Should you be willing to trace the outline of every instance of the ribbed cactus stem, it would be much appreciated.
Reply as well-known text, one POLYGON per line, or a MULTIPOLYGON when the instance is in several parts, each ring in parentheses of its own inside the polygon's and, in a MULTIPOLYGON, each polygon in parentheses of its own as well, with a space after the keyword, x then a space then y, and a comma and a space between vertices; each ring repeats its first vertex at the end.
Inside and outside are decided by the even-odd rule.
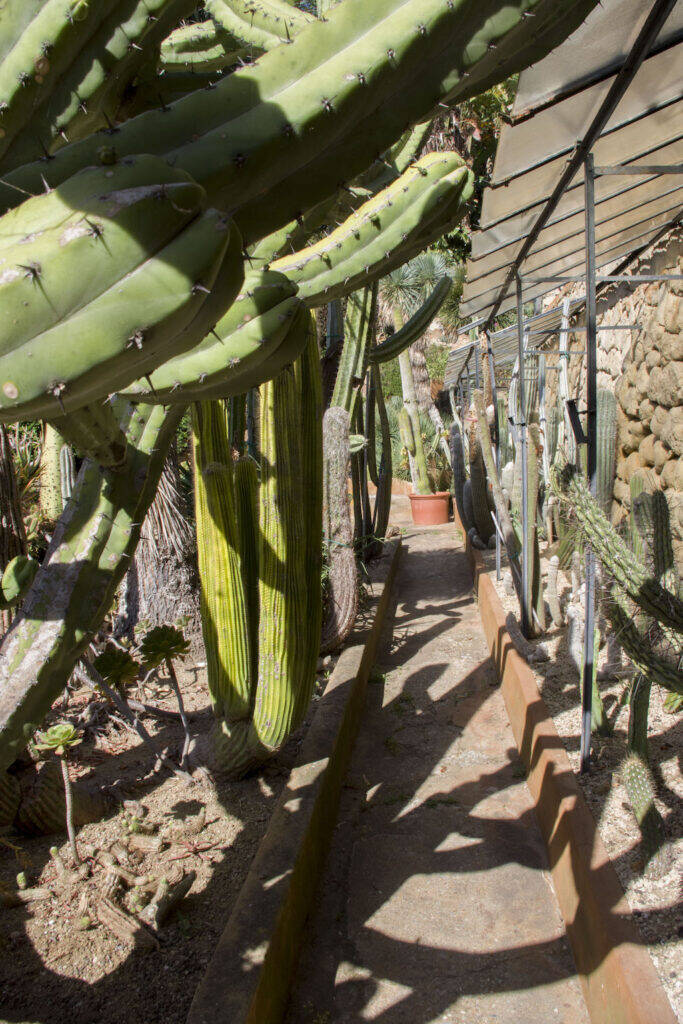
POLYGON ((621 768, 621 776, 642 836, 644 862, 656 871, 665 867, 662 848, 666 840, 665 825, 655 802, 655 786, 649 769, 648 744, 647 738, 649 705, 651 692, 651 681, 638 672, 632 683, 629 702, 630 710, 628 732, 628 754, 621 768))
POLYGON ((486 472, 476 421, 473 417, 468 428, 470 463, 470 482, 474 520, 477 531, 482 541, 486 544, 493 533, 494 526, 489 509, 486 472))
POLYGON ((349 470, 349 415, 345 409, 332 406, 325 413, 323 420, 323 535, 326 547, 329 576, 326 610, 322 628, 321 653, 327 653, 341 644, 351 630, 356 615, 358 595, 356 560, 347 483, 349 470))
POLYGON ((547 584, 546 590, 550 612, 554 625, 559 627, 564 624, 564 620, 559 599, 558 586, 559 556, 553 555, 548 561, 547 584))
POLYGON ((473 519, 468 515, 469 509, 465 510, 464 489, 468 480, 465 465, 462 428, 459 420, 454 420, 449 431, 449 438, 453 479, 453 490, 459 518, 466 535, 473 526, 473 519))
POLYGON ((56 522, 62 511, 60 452, 65 443, 63 438, 52 424, 45 423, 39 474, 39 506, 42 517, 49 522, 56 522))
POLYGON ((584 481, 572 466, 566 466, 551 474, 551 480, 558 494, 570 503, 583 534, 622 593, 632 599, 640 609, 679 633, 683 632, 683 603, 676 595, 669 592, 649 574, 645 566, 638 560, 620 535, 610 524, 605 515, 591 495, 584 481))
POLYGON ((598 444, 596 464, 597 469, 596 492, 597 501, 604 512, 609 516, 612 504, 616 466, 617 438, 617 404, 614 392, 602 388, 597 391, 597 418, 596 433, 598 444))
MULTIPOLYGON (((411 475, 414 493, 425 495, 431 493, 431 489, 419 417, 419 408, 409 351, 405 350, 398 356, 402 385, 404 404, 407 410, 411 421, 415 451, 410 456, 411 475)), ((396 305, 394 311, 394 321, 397 332, 404 326, 403 315, 396 305)))
POLYGON ((520 547, 508 509, 507 502, 504 495, 494 457, 492 442, 486 412, 484 396, 481 391, 475 391, 473 395, 473 401, 476 417, 477 437, 486 471, 491 486, 496 512, 497 520, 504 538, 509 560, 519 566, 519 559, 520 547))
POLYGON ((407 408, 402 406, 398 414, 398 422, 401 442, 403 446, 410 455, 414 456, 416 449, 415 439, 412 422, 407 408))
POLYGON ((246 594, 236 502, 233 463, 229 432, 228 411, 224 402, 216 400, 193 405, 192 415, 195 470, 195 504, 202 624, 207 660, 208 687, 215 713, 229 723, 248 718, 251 708, 253 656, 250 641, 253 631, 249 624, 249 602, 246 594))

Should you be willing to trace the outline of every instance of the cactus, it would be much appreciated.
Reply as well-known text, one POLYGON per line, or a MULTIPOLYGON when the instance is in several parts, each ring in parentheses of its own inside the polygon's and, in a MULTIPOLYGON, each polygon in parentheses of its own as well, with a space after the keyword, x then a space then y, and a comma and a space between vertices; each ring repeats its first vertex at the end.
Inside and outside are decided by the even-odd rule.
POLYGON ((423 335, 440 309, 449 293, 452 286, 452 280, 445 275, 439 282, 430 295, 414 315, 397 331, 381 344, 372 349, 370 353, 370 361, 374 364, 389 362, 423 335))
POLYGON ((596 477, 596 498, 605 515, 609 515, 611 509, 616 468, 617 434, 617 405, 614 392, 602 388, 597 390, 597 410, 596 433, 597 440, 596 477))
POLYGON ((353 421, 359 393, 365 379, 370 349, 376 326, 377 288, 376 284, 349 296, 347 304, 344 327, 344 341, 334 388, 330 405, 346 409, 353 421))
POLYGON ((161 43, 159 69, 166 74, 183 69, 190 69, 194 72, 203 72, 224 70, 237 64, 246 53, 245 47, 219 25, 212 21, 179 26, 161 43))
POLYGON ((549 466, 553 463, 557 449, 558 443, 561 414, 557 404, 548 407, 546 418, 545 441, 549 466))
POLYGON ((241 394, 275 375, 298 356, 306 340, 306 332, 300 329, 307 316, 300 300, 294 295, 295 286, 281 274, 270 271, 254 271, 246 275, 242 290, 230 307, 200 344, 163 364, 146 379, 137 380, 121 393, 134 400, 184 405, 189 402, 241 394))
POLYGON ((3 15, 2 61, 0 65, 0 159, 5 170, 46 156, 58 145, 110 125, 125 89, 152 55, 173 24, 193 7, 191 0, 143 0, 126 4, 90 3, 85 0, 47 0, 27 17, 21 17, 20 8, 26 6, 28 15, 30 5, 16 5, 3 15))
POLYGON ((206 0, 205 7, 216 26, 253 57, 269 51, 285 43, 289 43, 299 31, 313 20, 312 16, 282 0, 206 0))
POLYGON ((464 499, 464 488, 469 482, 467 478, 462 437, 462 429, 459 421, 454 420, 449 432, 449 440, 453 478, 453 490, 459 519, 466 534, 468 534, 474 523, 464 499))
POLYGON ((0 662, 0 770, 8 766, 25 746, 30 723, 39 723, 65 685, 67 679, 111 605, 136 546, 142 521, 155 493, 167 451, 174 436, 183 410, 131 405, 119 399, 115 406, 128 440, 125 462, 117 468, 100 467, 89 459, 82 465, 71 502, 58 521, 48 552, 3 645, 3 656, 0 662))
POLYGON ((551 482, 558 496, 568 502, 578 522, 581 531, 612 578, 614 587, 622 594, 628 597, 644 612, 678 633, 683 632, 683 603, 677 595, 669 592, 649 574, 647 569, 635 556, 618 532, 612 527, 575 468, 567 465, 551 474, 551 482))
POLYGON ((504 395, 498 395, 497 402, 498 442, 501 467, 505 466, 512 459, 512 450, 508 420, 508 409, 506 400, 504 395))
POLYGON ((456 153, 429 153, 397 179, 365 203, 339 227, 319 241, 298 252, 281 258, 273 263, 271 268, 289 276, 298 286, 300 296, 312 307, 342 295, 389 273, 439 237, 462 217, 466 203, 473 193, 473 176, 456 153))
MULTIPOLYGON (((371 387, 368 399, 370 404, 374 399, 379 417, 382 446, 382 456, 379 470, 372 474, 371 464, 376 461, 376 452, 374 432, 369 436, 368 465, 370 475, 377 488, 375 497, 373 535, 381 542, 386 535, 390 515, 393 474, 390 427, 382 387, 379 365, 373 364, 371 368, 371 387)), ((370 553, 374 554, 377 549, 375 546, 370 553)))
POLYGON ((416 447, 412 421, 408 409, 402 405, 398 415, 398 420, 401 442, 403 446, 410 455, 414 456, 416 451, 416 447))
POLYGON ((495 529, 489 508, 486 473, 481 446, 477 432, 477 426, 476 419, 471 420, 468 433, 470 458, 470 472, 469 476, 471 491, 474 522, 477 532, 483 543, 487 544, 495 529))
POLYGON ((236 500, 225 413, 222 407, 217 415, 215 404, 198 412, 195 435, 199 556, 210 693, 219 722, 214 732, 214 756, 219 767, 237 776, 278 749, 306 712, 312 690, 320 635, 320 581, 322 462, 320 432, 320 373, 314 322, 310 317, 304 327, 308 344, 296 363, 261 388, 261 476, 258 491, 259 538, 258 543, 258 626, 248 620, 254 608, 245 579, 250 562, 245 553, 253 544, 256 510, 249 499, 236 500), (256 634, 258 648, 255 658, 251 646, 256 634), (237 520, 246 511, 248 521, 237 520))
POLYGON ((0 256, 7 266, 0 287, 0 293, 7 316, 0 327, 0 419, 7 421, 37 417, 62 417, 87 403, 98 401, 173 354, 175 343, 190 347, 202 339, 208 325, 202 324, 194 335, 183 330, 191 327, 224 261, 233 274, 222 273, 223 300, 228 305, 243 281, 238 233, 215 211, 202 211, 203 189, 158 159, 142 156, 110 168, 90 168, 78 174, 54 191, 30 199, 1 219, 0 256))
POLYGON ((560 627, 564 624, 564 619, 561 608, 558 592, 558 580, 559 558, 556 554, 550 557, 548 564, 547 583, 546 590, 551 617, 555 626, 560 627))
POLYGON ((328 601, 322 628, 320 653, 325 654, 337 648, 349 634, 356 617, 358 597, 356 560, 348 494, 349 452, 349 415, 347 409, 331 406, 325 413, 323 420, 323 450, 324 462, 323 491, 323 534, 329 571, 328 601))
MULTIPOLYGON (((144 113, 120 126, 113 141, 118 158, 140 152, 171 155, 176 167, 186 171, 206 189, 209 202, 233 211, 247 245, 295 219, 300 211, 337 192, 341 175, 348 181, 365 170, 370 160, 396 142, 397 134, 428 116, 440 98, 449 105, 473 97, 549 52, 573 31, 593 7, 596 0, 537 0, 518 6, 502 5, 498 0, 449 6, 433 0, 425 7, 402 0, 387 0, 377 7, 362 0, 347 0, 301 30, 290 45, 277 47, 260 60, 257 67, 242 69, 218 82, 213 89, 181 98, 168 109, 144 113)), ((1 199, 11 205, 17 203, 17 186, 34 194, 42 188, 42 176, 52 186, 97 161, 102 139, 91 137, 64 146, 47 165, 40 158, 8 175, 1 199)))

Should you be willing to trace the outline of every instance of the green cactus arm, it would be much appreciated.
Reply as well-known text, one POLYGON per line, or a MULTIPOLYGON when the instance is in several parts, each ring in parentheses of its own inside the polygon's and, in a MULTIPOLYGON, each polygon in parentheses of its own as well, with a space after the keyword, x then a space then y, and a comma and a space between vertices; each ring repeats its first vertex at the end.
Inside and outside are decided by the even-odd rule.
POLYGON ((133 407, 124 402, 116 403, 129 441, 125 465, 116 469, 102 468, 87 459, 81 469, 72 500, 60 518, 47 554, 11 630, 0 647, 0 764, 4 769, 13 761, 62 689, 71 671, 113 603, 116 590, 128 567, 139 538, 140 527, 153 498, 167 452, 183 413, 182 406, 169 410, 158 407, 133 407))
POLYGON ((375 521, 374 532, 375 536, 381 540, 385 538, 389 521, 391 505, 391 491, 393 479, 393 471, 390 426, 384 398, 380 371, 378 365, 373 364, 371 368, 371 376, 377 410, 379 416, 382 445, 382 458, 376 482, 377 489, 373 513, 375 521))
POLYGON ((0 286, 0 298, 8 314, 0 326, 0 420, 59 417, 80 406, 101 399, 157 365, 180 348, 196 344, 209 329, 200 316, 207 296, 220 271, 220 297, 227 307, 239 288, 243 272, 239 232, 215 210, 203 211, 203 191, 182 172, 175 171, 158 158, 142 156, 114 166, 86 169, 52 192, 30 199, 0 219, 0 255, 6 268, 0 286))
POLYGON ((216 716, 231 722, 248 718, 251 708, 253 654, 250 642, 253 633, 249 626, 249 605, 243 573, 232 456, 225 403, 217 401, 194 403, 192 411, 193 446, 195 470, 195 504, 202 626, 207 660, 208 687, 216 716))
POLYGON ((670 647, 662 653, 652 642, 651 638, 638 627, 631 609, 618 588, 613 586, 608 600, 603 600, 601 607, 614 632, 617 639, 636 669, 652 681, 677 694, 683 694, 683 643, 679 643, 677 648, 670 647))
POLYGON ((313 16, 281 0, 206 0, 205 7, 215 24, 228 34, 253 57, 260 55, 284 44, 290 43, 301 29, 315 20, 313 16))
POLYGON ((424 157, 388 186, 361 206, 339 227, 319 241, 299 252, 277 259, 271 267, 289 275, 299 287, 299 296, 312 306, 350 292, 384 275, 422 249, 427 241, 434 240, 461 218, 473 190, 473 176, 456 153, 433 153, 424 157))
POLYGON ((584 538, 591 546, 621 592, 629 597, 645 612, 679 633, 683 632, 683 603, 677 595, 669 592, 649 574, 645 566, 639 561, 619 534, 610 524, 575 467, 567 465, 551 472, 551 484, 559 497, 567 501, 572 509, 584 538))
POLYGON ((430 295, 412 317, 405 324, 401 329, 389 337, 386 341, 372 349, 370 353, 370 360, 373 364, 386 363, 397 356, 422 336, 438 312, 450 291, 453 283, 448 276, 444 276, 438 283, 430 295))
POLYGON ((14 606, 24 597, 31 585, 40 567, 39 563, 34 559, 25 555, 17 555, 7 563, 0 581, 0 608, 6 609, 14 606))
MULTIPOLYGON (((414 124, 427 118, 441 97, 452 103, 471 97, 540 58, 570 34, 593 7, 596 0, 462 0, 449 6, 441 0, 347 0, 330 11, 325 21, 317 21, 303 28, 290 45, 278 47, 260 59, 256 67, 242 69, 218 83, 215 88, 177 101, 169 110, 148 112, 119 127, 114 140, 118 155, 152 151, 164 155, 206 187, 209 202, 233 211, 246 243, 251 244, 294 219, 302 210, 337 191, 341 179, 352 180, 414 124)), ((16 186, 39 192, 43 175, 53 185, 95 161, 102 140, 95 137, 65 146, 47 165, 39 160, 9 175, 1 198, 11 205, 17 202, 16 186)))
POLYGON ((349 296, 345 316, 344 341, 331 402, 331 405, 346 409, 353 420, 356 403, 360 389, 363 385, 367 368, 368 356, 375 329, 377 302, 377 288, 376 284, 349 296))
POLYGON ((238 395, 274 376, 299 355, 307 334, 300 329, 307 314, 291 283, 284 275, 271 271, 247 273, 242 290, 233 304, 199 345, 163 364, 146 379, 136 381, 122 393, 136 401, 171 403, 182 403, 238 395))
POLYGON ((212 21, 179 26, 162 42, 160 50, 159 69, 164 73, 188 70, 195 72, 208 72, 221 70, 234 66, 246 53, 245 48, 228 33, 212 21))
POLYGON ((116 466, 124 461, 126 449, 126 437, 119 420, 109 401, 105 400, 73 409, 68 415, 52 418, 50 423, 67 443, 66 447, 72 446, 81 455, 90 458, 104 466, 116 466))
MULTIPOLYGON (((149 61, 164 36, 178 19, 191 10, 192 0, 101 0, 96 4, 78 0, 46 0, 28 24, 21 24, 0 65, 0 93, 3 103, 0 113, 0 160, 5 170, 42 157, 57 146, 107 126, 107 117, 113 118, 123 92, 142 66, 149 61)), ((15 18, 13 9, 3 19, 5 27, 15 18)))

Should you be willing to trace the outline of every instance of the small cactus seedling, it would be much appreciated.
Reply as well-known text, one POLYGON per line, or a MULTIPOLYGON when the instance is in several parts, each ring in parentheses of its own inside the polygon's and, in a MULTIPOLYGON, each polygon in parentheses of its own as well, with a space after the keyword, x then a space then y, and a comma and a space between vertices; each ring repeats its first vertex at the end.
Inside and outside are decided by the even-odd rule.
POLYGON ((75 863, 79 865, 80 859, 76 843, 73 819, 73 803, 71 785, 66 760, 69 750, 80 744, 82 740, 80 732, 70 723, 58 723, 48 729, 43 733, 38 735, 36 746, 39 750, 51 751, 59 758, 60 762, 64 786, 66 810, 66 825, 72 855, 75 863))
POLYGON ((173 662, 173 658, 184 657, 189 650, 190 644, 185 638, 182 630, 170 625, 160 625, 146 633, 140 645, 140 654, 145 664, 150 668, 158 666, 164 663, 168 671, 171 684, 175 694, 184 731, 184 740, 180 763, 182 768, 186 770, 191 737, 183 699, 173 662))

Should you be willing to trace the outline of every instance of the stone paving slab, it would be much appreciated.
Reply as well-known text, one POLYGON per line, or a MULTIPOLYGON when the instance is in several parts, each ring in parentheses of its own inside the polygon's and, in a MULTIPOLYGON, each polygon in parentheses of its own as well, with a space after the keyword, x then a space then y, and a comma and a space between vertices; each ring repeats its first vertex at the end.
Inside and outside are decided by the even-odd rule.
POLYGON ((451 527, 408 533, 399 573, 392 639, 380 662, 384 677, 370 685, 365 715, 347 780, 329 860, 317 898, 288 1011, 287 1024, 350 1024, 370 1020, 383 1024, 587 1024, 588 1017, 549 876, 546 855, 471 591, 468 565, 451 527))

